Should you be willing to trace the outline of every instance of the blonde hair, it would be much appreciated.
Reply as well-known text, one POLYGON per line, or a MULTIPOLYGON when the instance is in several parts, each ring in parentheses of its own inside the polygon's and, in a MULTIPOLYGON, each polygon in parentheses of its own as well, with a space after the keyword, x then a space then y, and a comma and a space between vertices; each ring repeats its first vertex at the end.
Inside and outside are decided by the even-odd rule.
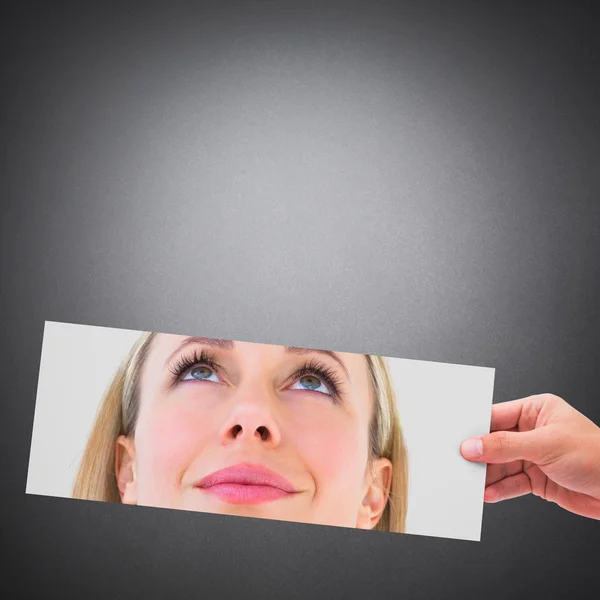
MULTIPOLYGON (((135 431, 140 401, 140 373, 156 333, 146 331, 138 339, 118 369, 106 392, 99 408, 78 469, 73 490, 73 498, 121 503, 115 467, 116 440, 120 435, 131 436, 135 431)), ((392 462, 393 468, 389 497, 383 513, 375 528, 381 531, 404 532, 407 512, 408 478, 407 453, 397 411, 395 391, 385 358, 374 355, 366 355, 374 396, 374 409, 369 430, 370 448, 370 458, 387 458, 392 462)))

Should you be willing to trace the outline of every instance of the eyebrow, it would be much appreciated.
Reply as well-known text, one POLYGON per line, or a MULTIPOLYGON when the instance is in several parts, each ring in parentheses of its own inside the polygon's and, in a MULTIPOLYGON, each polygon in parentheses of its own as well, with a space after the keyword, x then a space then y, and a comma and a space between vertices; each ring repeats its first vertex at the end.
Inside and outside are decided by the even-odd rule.
POLYGON ((346 375, 349 380, 351 379, 348 369, 343 361, 335 352, 326 350, 317 349, 313 349, 294 347, 287 346, 285 349, 286 353, 301 355, 306 354, 314 353, 318 353, 323 354, 329 356, 339 363, 346 375))
MULTIPOLYGON (((193 336, 185 339, 169 357, 166 362, 167 365, 174 356, 186 347, 190 345, 197 344, 205 345, 229 351, 234 349, 235 345, 234 341, 215 338, 193 336)), ((341 366, 349 380, 351 380, 349 372, 344 362, 335 352, 326 350, 305 348, 290 346, 285 346, 285 352, 289 354, 302 355, 313 353, 317 353, 326 355, 332 358, 341 366)))

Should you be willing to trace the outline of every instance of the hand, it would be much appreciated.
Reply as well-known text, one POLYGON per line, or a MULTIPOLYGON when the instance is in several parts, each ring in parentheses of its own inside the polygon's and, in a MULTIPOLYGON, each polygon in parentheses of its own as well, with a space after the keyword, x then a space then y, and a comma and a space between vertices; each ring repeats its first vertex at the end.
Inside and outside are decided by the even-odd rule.
POLYGON ((495 502, 532 493, 573 513, 590 518, 600 519, 600 428, 562 399, 549 393, 492 405, 491 434, 465 440, 461 446, 461 455, 470 461, 488 463, 484 502, 495 502))

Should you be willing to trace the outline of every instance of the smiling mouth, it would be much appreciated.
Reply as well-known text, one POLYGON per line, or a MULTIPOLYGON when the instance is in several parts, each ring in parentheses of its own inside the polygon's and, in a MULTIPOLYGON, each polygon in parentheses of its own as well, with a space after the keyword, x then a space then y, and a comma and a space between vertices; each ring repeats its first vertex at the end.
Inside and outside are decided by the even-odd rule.
POLYGON ((195 487, 201 491, 215 496, 225 502, 233 504, 259 504, 291 496, 299 492, 289 481, 276 473, 264 467, 248 465, 236 465, 215 472, 203 478, 195 487))

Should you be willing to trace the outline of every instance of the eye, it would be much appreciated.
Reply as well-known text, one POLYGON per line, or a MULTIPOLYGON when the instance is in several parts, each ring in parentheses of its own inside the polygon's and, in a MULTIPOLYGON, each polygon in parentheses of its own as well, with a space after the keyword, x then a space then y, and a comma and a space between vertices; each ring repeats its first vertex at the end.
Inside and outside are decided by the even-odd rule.
POLYGON ((305 375, 300 377, 294 385, 300 384, 302 386, 299 388, 294 388, 293 386, 289 389, 297 389, 313 391, 317 391, 317 392, 332 396, 333 395, 327 386, 320 378, 315 375, 305 375))
POLYGON ((220 380, 217 376, 213 369, 205 365, 198 365, 191 368, 185 375, 181 380, 184 381, 198 380, 203 381, 213 381, 220 382, 220 380), (214 377, 215 379, 211 379, 214 377))

